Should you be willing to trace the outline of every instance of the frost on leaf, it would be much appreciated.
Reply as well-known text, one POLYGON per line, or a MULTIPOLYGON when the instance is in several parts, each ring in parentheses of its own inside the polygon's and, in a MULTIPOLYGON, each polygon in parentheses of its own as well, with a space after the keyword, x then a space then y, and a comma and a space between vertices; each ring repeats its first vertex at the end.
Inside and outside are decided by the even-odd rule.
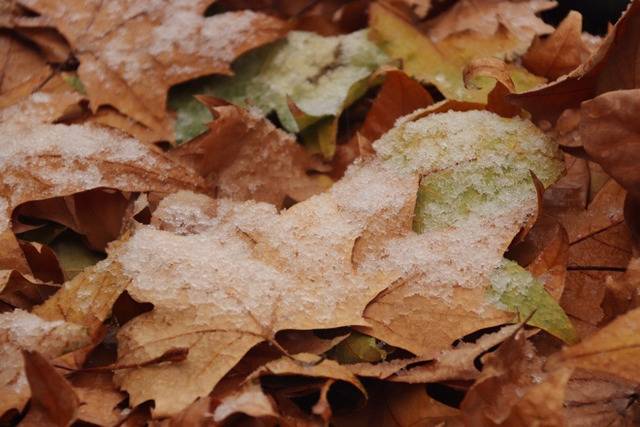
POLYGON ((22 350, 35 350, 51 359, 74 350, 89 342, 89 337, 85 328, 62 320, 48 321, 37 316, 21 310, 14 311, 0 314, 0 358, 2 362, 0 369, 0 414, 4 414, 7 410, 14 409, 22 410, 30 396, 30 391, 24 369, 22 350))
POLYGON ((205 18, 204 13, 211 1, 194 0, 148 1, 117 0, 106 2, 95 0, 83 0, 75 2, 64 2, 49 0, 22 0, 20 4, 42 15, 44 25, 53 26, 66 38, 80 62, 78 74, 85 87, 94 112, 100 105, 111 105, 121 112, 156 131, 169 132, 169 121, 165 109, 167 89, 172 85, 205 75, 216 73, 229 74, 231 62, 240 54, 250 49, 275 40, 285 33, 285 24, 276 18, 250 11, 229 12, 205 18))
POLYGON ((3 171, 0 178, 0 267, 28 272, 20 268, 21 255, 11 228, 11 214, 15 208, 26 202, 64 196, 95 188, 106 187, 126 191, 150 191, 169 192, 181 189, 203 189, 203 181, 196 173, 169 159, 159 150, 114 131, 92 126, 70 125, 27 124, 8 122, 0 124, 0 167, 3 171))
MULTIPOLYGON (((513 320, 513 315, 495 308, 487 294, 490 275, 500 267, 507 244, 537 209, 537 195, 529 172, 530 168, 547 184, 561 171, 554 146, 529 122, 477 112, 439 114, 416 120, 403 119, 374 145, 379 155, 352 165, 332 188, 279 213, 273 205, 249 201, 243 203, 182 192, 167 197, 160 203, 149 225, 140 225, 133 234, 112 246, 108 258, 89 271, 77 276, 41 308, 52 316, 61 307, 72 307, 87 300, 80 295, 87 291, 105 308, 125 289, 136 301, 153 303, 154 309, 128 322, 118 333, 119 364, 139 365, 176 348, 189 348, 185 362, 141 367, 117 372, 116 380, 129 394, 133 405, 153 398, 157 415, 174 414, 211 390, 251 347, 285 329, 302 330, 373 324, 374 336, 420 354, 446 349, 454 339, 480 328, 513 320), (467 179, 468 190, 483 190, 487 196, 468 205, 468 210, 457 211, 458 199, 437 201, 450 220, 448 224, 425 222, 430 231, 417 235, 412 227, 420 177, 459 169, 495 169, 496 179, 506 187, 502 192, 491 179, 478 188, 467 179), (387 335, 384 324, 401 323, 403 337, 387 335), (444 334, 447 338, 425 343, 424 339, 444 334), (443 333, 438 328, 436 320, 442 321, 443 333), (106 293, 101 301, 98 288, 106 293), (520 192, 509 191, 514 185, 520 192)), ((80 313, 68 308, 64 317, 86 325, 80 313)))
POLYGON ((445 113, 422 118, 419 111, 397 123, 395 127, 373 145, 378 155, 401 170, 410 170, 422 176, 417 198, 413 226, 416 233, 387 243, 384 261, 387 267, 403 271, 404 281, 383 292, 366 310, 365 316, 373 325, 365 331, 386 342, 422 355, 441 349, 457 338, 480 328, 499 324, 511 318, 504 310, 531 313, 531 303, 541 312, 540 319, 536 324, 565 339, 572 339, 569 321, 554 301, 527 272, 514 265, 505 271, 504 253, 512 239, 537 211, 537 194, 531 175, 532 171, 546 186, 555 181, 563 169, 555 147, 532 123, 517 119, 504 119, 487 112, 445 113), (532 302, 528 297, 531 292, 542 294, 532 302))
POLYGON ((170 105, 178 112, 177 132, 179 141, 187 140, 207 129, 203 126, 211 117, 204 108, 190 94, 204 93, 216 96, 240 105, 255 107, 265 114, 275 111, 284 128, 292 132, 298 132, 313 122, 325 116, 336 116, 347 106, 361 95, 367 88, 365 82, 372 72, 388 60, 385 54, 368 40, 368 32, 364 30, 347 35, 326 37, 306 32, 292 32, 281 42, 260 49, 243 56, 234 64, 234 77, 218 77, 210 79, 200 86, 188 88, 185 92, 177 92, 170 105), (290 101, 307 116, 306 123, 298 122, 290 110, 290 101))

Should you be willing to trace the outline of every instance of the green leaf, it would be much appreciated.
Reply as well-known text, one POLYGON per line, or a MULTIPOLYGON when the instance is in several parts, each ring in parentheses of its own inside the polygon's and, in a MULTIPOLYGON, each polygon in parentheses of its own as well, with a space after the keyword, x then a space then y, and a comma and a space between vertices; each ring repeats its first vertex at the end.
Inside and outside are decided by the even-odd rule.
POLYGON ((203 79, 174 88, 170 93, 169 106, 177 112, 177 123, 178 141, 183 142, 205 131, 203 125, 212 118, 192 95, 203 94, 215 96, 241 106, 256 108, 266 115, 274 111, 282 125, 289 132, 298 132, 324 118, 336 116, 367 90, 366 80, 378 67, 388 61, 388 57, 374 44, 369 41, 366 29, 348 35, 327 37, 307 32, 291 32, 285 40, 260 48, 242 56, 233 65, 234 75, 230 77, 216 76, 203 79), (304 116, 304 120, 296 119, 290 109, 291 101, 304 116))
POLYGON ((66 73, 62 75, 63 80, 74 90, 82 95, 87 95, 86 89, 84 85, 80 79, 76 74, 68 74, 66 73))
POLYGON ((341 364, 350 364, 366 362, 371 363, 379 362, 386 359, 388 353, 384 348, 386 344, 372 337, 354 331, 352 334, 331 350, 331 357, 341 364))
POLYGON ((560 306, 546 290, 543 285, 526 270, 513 261, 504 260, 499 269, 495 271, 491 279, 492 288, 489 292, 489 298, 495 300, 501 308, 518 314, 519 321, 523 321, 531 316, 527 324, 538 327, 568 343, 573 343, 577 342, 577 336, 569 319, 560 306))

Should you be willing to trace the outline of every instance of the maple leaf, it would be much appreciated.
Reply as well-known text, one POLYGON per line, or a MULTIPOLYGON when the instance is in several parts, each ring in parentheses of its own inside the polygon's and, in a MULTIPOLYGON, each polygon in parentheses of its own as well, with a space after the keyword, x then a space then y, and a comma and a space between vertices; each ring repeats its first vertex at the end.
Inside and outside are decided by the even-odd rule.
POLYGON ((240 200, 252 200, 268 202, 281 208, 287 196, 296 201, 302 201, 314 194, 322 191, 328 186, 321 176, 309 177, 306 172, 313 167, 314 161, 295 140, 291 135, 276 128, 266 118, 236 106, 211 106, 211 113, 217 117, 210 125, 209 133, 180 146, 169 153, 172 157, 183 160, 207 180, 217 196, 240 200))
POLYGON ((363 331, 393 345, 408 349, 419 355, 432 355, 458 338, 478 329, 506 322, 510 315, 496 308, 518 311, 525 316, 534 311, 530 304, 537 306, 532 322, 570 341, 574 337, 566 316, 540 284, 519 266, 502 260, 502 254, 526 219, 537 211, 537 195, 529 170, 533 171, 548 185, 559 175, 560 169, 553 146, 531 125, 499 118, 486 112, 448 113, 420 118, 430 113, 428 109, 406 117, 397 123, 395 128, 373 144, 379 155, 416 168, 421 159, 429 159, 433 171, 422 178, 417 198, 413 227, 419 235, 400 244, 386 258, 398 262, 397 268, 405 271, 405 281, 387 290, 368 306, 364 314, 373 326, 363 331), (503 163, 492 163, 492 150, 500 153, 503 163), (403 305, 403 311, 398 314, 394 308, 403 305), (491 227, 491 236, 483 234, 491 227), (449 144, 458 148, 449 151, 449 144), (422 277, 420 271, 429 273, 422 277))
POLYGON ((325 37, 306 32, 291 32, 284 41, 259 49, 244 56, 234 63, 234 77, 216 77, 176 95, 170 103, 178 113, 177 129, 180 141, 188 140, 205 130, 204 124, 211 118, 206 109, 197 103, 190 95, 199 93, 217 96, 239 105, 256 107, 266 114, 275 111, 284 128, 291 132, 297 132, 326 116, 335 116, 366 91, 366 80, 373 71, 388 60, 385 54, 367 39, 367 31, 363 30, 343 36, 325 37), (295 118, 291 110, 291 102, 304 118, 295 118))
POLYGON ((98 0, 87 0, 71 3, 47 0, 23 0, 20 4, 40 14, 37 18, 16 18, 16 23, 35 21, 54 27, 66 38, 80 63, 78 74, 85 87, 93 110, 103 105, 111 105, 124 114, 156 131, 170 135, 166 110, 166 93, 170 86, 208 74, 229 74, 231 62, 241 53, 281 37, 286 32, 286 25, 278 19, 251 11, 231 12, 210 17, 203 16, 211 1, 202 0, 141 3, 128 0, 122 0, 105 3, 98 0))
MULTIPOLYGON (((504 36, 501 32, 490 38, 482 38, 469 33, 462 33, 434 44, 428 36, 380 3, 373 3, 370 8, 370 26, 373 38, 390 57, 403 60, 403 68, 407 74, 425 83, 433 84, 446 98, 467 101, 485 102, 488 93, 493 86, 490 80, 485 80, 476 90, 467 90, 464 85, 462 71, 471 60, 481 57, 492 57, 505 58, 513 49, 503 40, 504 36)), ((517 91, 527 90, 544 82, 542 78, 533 75, 521 67, 509 64, 509 72, 517 91)))

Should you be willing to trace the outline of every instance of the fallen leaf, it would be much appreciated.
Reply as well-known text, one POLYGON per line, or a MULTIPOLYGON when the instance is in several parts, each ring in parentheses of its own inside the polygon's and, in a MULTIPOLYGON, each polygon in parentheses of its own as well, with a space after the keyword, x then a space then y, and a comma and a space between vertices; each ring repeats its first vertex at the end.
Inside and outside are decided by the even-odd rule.
POLYGON ((13 123, 0 124, 0 145, 3 151, 2 165, 3 173, 0 180, 0 234, 5 243, 0 251, 1 267, 28 272, 18 263, 22 255, 11 229, 11 213, 17 207, 26 202, 68 195, 97 187, 110 187, 125 191, 174 191, 178 189, 204 189, 204 184, 194 172, 184 168, 164 155, 159 150, 123 136, 116 132, 89 126, 41 125, 13 123), (68 144, 69 139, 76 142, 72 145, 68 144))
POLYGON ((177 93, 170 103, 178 114, 177 130, 179 141, 185 141, 203 132, 206 128, 203 124, 208 122, 211 118, 204 107, 197 103, 191 94, 203 94, 212 95, 246 107, 255 107, 265 114, 275 111, 284 128, 291 132, 298 132, 327 116, 335 116, 366 91, 368 77, 381 65, 388 61, 387 56, 368 39, 366 29, 345 36, 323 37, 308 32, 291 32, 284 41, 268 46, 245 55, 234 63, 234 77, 216 77, 177 93), (294 117, 290 106, 291 102, 295 105, 301 118, 294 117), (322 92, 321 98, 315 95, 322 92))
MULTIPOLYGON (((71 351, 83 345, 89 338, 84 327, 60 320, 52 321, 46 321, 36 315, 17 309, 11 312, 0 314, 0 340, 2 344, 0 352, 2 356, 3 363, 0 369, 0 388, 3 397, 0 401, 0 415, 11 409, 21 411, 31 395, 22 354, 22 350, 37 351, 49 359, 71 351)), ((43 391, 40 388, 37 392, 41 398, 43 391)))
MULTIPOLYGON (((231 12, 210 17, 202 16, 209 2, 199 0, 141 4, 124 0, 104 4, 95 0, 85 0, 70 4, 47 0, 22 0, 21 4, 40 14, 39 19, 56 28, 67 40, 80 63, 78 74, 86 88, 91 107, 95 112, 101 105, 112 105, 119 111, 155 131, 171 135, 166 110, 166 94, 170 86, 204 75, 216 73, 230 74, 230 63, 240 54, 250 49, 275 40, 282 36, 286 30, 285 24, 278 19, 250 11, 231 12)), ((20 26, 21 18, 15 18, 16 24, 20 26)), ((28 22, 34 18, 22 18, 28 22)))
POLYGON ((41 426, 45 425, 62 426, 67 426, 77 419, 79 400, 69 382, 59 373, 55 369, 45 357, 36 351, 23 350, 22 355, 24 359, 24 368, 31 392, 31 406, 26 417, 22 420, 21 425, 28 426, 41 426))
POLYGON ((75 374, 72 379, 72 384, 73 390, 78 397, 80 404, 78 408, 77 419, 97 425, 116 425, 123 417, 123 415, 117 406, 125 397, 124 393, 120 392, 113 383, 111 373, 79 372, 75 374))
POLYGON ((602 304, 606 317, 612 319, 633 309, 640 307, 640 259, 634 257, 630 262, 625 272, 619 277, 615 279, 609 275, 606 280, 606 289, 602 304))
POLYGON ((564 421, 563 411, 564 391, 572 369, 562 369, 546 374, 541 371, 542 361, 535 353, 533 347, 527 340, 523 330, 519 330, 502 344, 496 352, 487 356, 481 375, 469 390, 461 404, 462 413, 468 425, 485 426, 501 425, 512 426, 547 425, 562 425, 564 421))
POLYGON ((569 73, 586 61, 592 52, 589 46, 582 37, 582 15, 575 11, 570 11, 554 32, 546 39, 536 38, 530 48, 522 58, 523 65, 536 75, 543 76, 551 80, 555 80, 561 76, 569 73))
POLYGON ((447 11, 427 24, 428 34, 436 42, 440 41, 453 34, 465 32, 471 32, 486 36, 492 36, 498 32, 501 26, 507 28, 519 41, 520 54, 529 46, 536 35, 547 34, 553 32, 553 27, 547 24, 540 18, 535 15, 556 6, 555 1, 535 0, 516 2, 501 0, 461 0, 447 11))
POLYGON ((463 425, 459 417, 459 410, 441 403, 428 395, 424 385, 416 385, 381 383, 373 387, 372 394, 366 406, 354 413, 347 415, 334 417, 334 424, 338 427, 364 427, 374 425, 381 427, 416 426, 434 427, 439 426, 454 427, 463 425))
POLYGON ((576 370, 567 384, 565 402, 565 414, 566 424, 570 427, 596 427, 605 425, 612 426, 630 427, 637 424, 640 419, 640 407, 636 399, 638 389, 636 384, 618 379, 607 375, 597 374, 588 371, 576 370))
POLYGON ((640 38, 640 1, 633 0, 627 10, 590 58, 579 67, 567 75, 550 84, 527 92, 511 95, 510 100, 530 112, 536 120, 546 119, 553 122, 564 111, 569 108, 576 108, 584 101, 609 91, 634 89, 639 86, 640 76, 635 65, 638 59, 638 45, 640 38))
POLYGON ((637 166, 640 160, 640 128, 634 120, 640 110, 640 89, 633 89, 608 92, 583 103, 581 107, 580 136, 583 146, 590 158, 602 166, 605 171, 623 186, 627 191, 640 196, 640 171, 637 166))
POLYGON ((620 316, 605 326, 575 345, 567 347, 549 359, 549 366, 564 365, 583 369, 598 373, 609 374, 627 381, 640 382, 640 343, 637 332, 640 322, 640 309, 636 308, 620 316))
POLYGON ((211 107, 212 113, 217 117, 210 125, 210 132, 169 152, 172 157, 186 162, 201 175, 206 178, 214 194, 236 200, 254 200, 268 202, 281 208, 287 197, 296 201, 301 201, 327 188, 326 182, 320 176, 312 177, 307 175, 307 170, 313 169, 314 161, 295 140, 293 136, 278 129, 263 117, 240 107, 230 105, 211 107))
MULTIPOLYGON (((430 38, 382 4, 376 2, 370 6, 370 26, 373 38, 391 58, 403 60, 403 70, 409 75, 424 83, 433 84, 448 99, 477 102, 484 102, 493 86, 490 79, 484 81, 479 89, 466 90, 462 77, 462 71, 471 60, 481 57, 494 57, 503 58, 511 51, 501 39, 500 32, 493 38, 480 38, 469 33, 464 33, 437 43, 432 42, 430 38)), ((517 91, 527 90, 543 82, 543 79, 529 73, 522 68, 511 64, 508 69, 517 91)))
POLYGON ((0 270, 0 307, 0 312, 9 311, 14 308, 19 308, 24 310, 28 310, 42 303, 59 289, 59 286, 43 283, 29 276, 25 276, 14 270, 0 270))
POLYGON ((251 381, 236 392, 223 399, 213 412, 213 421, 217 423, 221 423, 230 417, 231 415, 241 413, 254 418, 278 418, 278 413, 273 401, 268 396, 264 394, 259 384, 251 381))

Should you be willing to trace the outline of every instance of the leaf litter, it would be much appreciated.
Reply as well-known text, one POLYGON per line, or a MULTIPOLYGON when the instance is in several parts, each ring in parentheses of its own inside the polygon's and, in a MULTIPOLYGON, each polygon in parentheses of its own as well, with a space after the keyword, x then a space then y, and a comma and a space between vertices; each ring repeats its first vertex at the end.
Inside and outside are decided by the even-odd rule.
POLYGON ((604 38, 586 33, 577 10, 554 22, 542 13, 556 6, 549 1, 244 1, 96 2, 92 1, 20 0, 0 9, 0 166, 0 353, 0 419, 3 425, 252 425, 550 425, 635 425, 640 421, 638 362, 638 252, 636 208, 639 195, 637 114, 639 90, 633 64, 637 55, 640 4, 634 0, 604 38))

